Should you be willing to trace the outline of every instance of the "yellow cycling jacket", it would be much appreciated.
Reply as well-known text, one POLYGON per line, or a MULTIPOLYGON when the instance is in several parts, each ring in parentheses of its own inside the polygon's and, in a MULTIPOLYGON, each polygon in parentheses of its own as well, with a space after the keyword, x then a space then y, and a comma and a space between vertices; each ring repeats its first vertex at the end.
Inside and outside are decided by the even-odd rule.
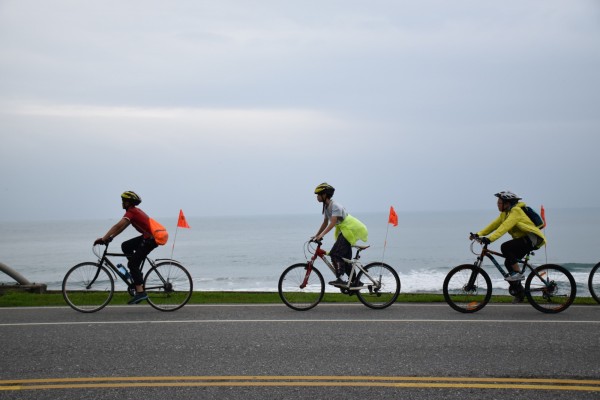
POLYGON ((498 239, 506 233, 508 233, 515 239, 523 237, 530 233, 531 233, 543 240, 535 248, 539 248, 546 244, 546 238, 539 228, 537 228, 521 208, 525 206, 525 202, 519 202, 508 211, 501 212, 499 216, 486 227, 477 233, 480 236, 485 236, 490 234, 488 237, 491 243, 498 239))
POLYGON ((368 239, 368 231, 365 225, 360 221, 356 218, 351 216, 352 215, 347 215, 342 222, 336 225, 335 233, 334 235, 336 240, 341 232, 345 238, 351 245, 355 245, 359 239, 366 243, 368 239))

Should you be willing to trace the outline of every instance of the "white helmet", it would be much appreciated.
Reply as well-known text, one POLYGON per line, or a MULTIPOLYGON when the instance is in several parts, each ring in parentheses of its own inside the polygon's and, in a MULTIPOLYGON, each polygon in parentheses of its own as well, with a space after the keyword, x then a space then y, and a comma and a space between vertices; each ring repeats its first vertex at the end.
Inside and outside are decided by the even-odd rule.
POLYGON ((495 196, 505 201, 513 202, 517 202, 517 201, 522 199, 515 194, 509 191, 502 191, 500 192, 495 194, 495 196))

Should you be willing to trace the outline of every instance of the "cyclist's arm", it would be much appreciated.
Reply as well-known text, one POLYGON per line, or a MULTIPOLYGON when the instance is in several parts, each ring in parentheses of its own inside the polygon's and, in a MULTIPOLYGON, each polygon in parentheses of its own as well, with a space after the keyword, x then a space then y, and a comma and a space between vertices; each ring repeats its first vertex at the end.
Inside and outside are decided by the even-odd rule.
POLYGON ((327 219, 325 219, 323 223, 319 232, 315 238, 317 240, 322 238, 334 228, 337 222, 338 217, 334 216, 333 216, 327 225, 327 219), (322 228, 325 227, 324 229, 322 228))
POLYGON ((102 238, 103 241, 106 242, 118 235, 130 225, 130 220, 126 218, 123 218, 112 227, 109 230, 102 238))

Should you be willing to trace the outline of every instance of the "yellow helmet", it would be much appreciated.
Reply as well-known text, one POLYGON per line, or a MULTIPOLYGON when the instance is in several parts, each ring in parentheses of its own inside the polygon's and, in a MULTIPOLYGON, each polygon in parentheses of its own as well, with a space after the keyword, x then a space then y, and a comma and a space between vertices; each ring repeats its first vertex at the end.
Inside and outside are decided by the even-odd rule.
POLYGON ((327 183, 326 182, 319 184, 315 189, 314 194, 328 194, 330 198, 332 196, 333 196, 335 190, 336 189, 327 183))
POLYGON ((121 196, 122 200, 131 202, 135 205, 139 205, 141 203, 142 199, 135 192, 131 191, 127 191, 121 194, 121 196))

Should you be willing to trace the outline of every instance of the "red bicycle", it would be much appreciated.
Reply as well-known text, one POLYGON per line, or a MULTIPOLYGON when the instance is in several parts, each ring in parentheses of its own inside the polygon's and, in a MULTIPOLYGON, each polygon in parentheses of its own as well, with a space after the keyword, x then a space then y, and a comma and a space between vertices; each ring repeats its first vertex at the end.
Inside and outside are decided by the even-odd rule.
MULTIPOLYGON (((321 259, 335 275, 335 269, 325 250, 321 248, 322 241, 309 241, 304 244, 307 262, 295 264, 285 269, 279 280, 278 291, 283 302, 289 307, 295 310, 302 311, 308 310, 316 306, 323 298, 325 291, 325 284, 322 274, 314 265, 316 259, 321 259), (317 247, 313 248, 315 242, 317 247)), ((390 265, 380 262, 373 262, 363 266, 360 261, 360 252, 365 250, 371 246, 361 246, 355 245, 356 253, 354 259, 343 259, 352 266, 347 285, 341 286, 336 286, 342 293, 350 296, 356 294, 358 298, 365 306, 375 309, 384 309, 395 302, 400 292, 400 280, 396 271, 390 265)))

